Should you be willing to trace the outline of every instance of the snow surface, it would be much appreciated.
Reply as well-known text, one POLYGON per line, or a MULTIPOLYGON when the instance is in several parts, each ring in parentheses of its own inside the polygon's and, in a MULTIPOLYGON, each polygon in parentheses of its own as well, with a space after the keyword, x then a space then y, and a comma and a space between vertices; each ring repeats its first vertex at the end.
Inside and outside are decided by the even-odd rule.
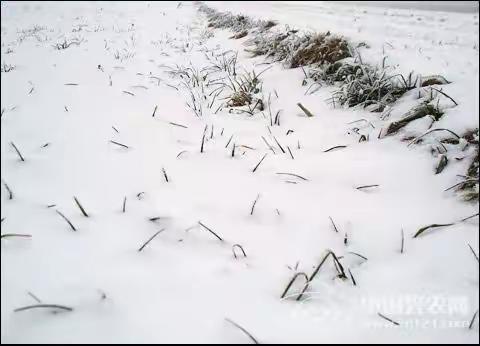
POLYGON ((387 8, 391 9, 393 8, 415 10, 445 11, 450 12, 478 12, 479 8, 478 1, 336 1, 333 3, 342 4, 357 4, 363 6, 370 6, 387 8))
MULTIPOLYGON (((206 21, 193 4, 172 2, 66 3, 26 3, 2 2, 2 62, 16 66, 13 71, 1 74, 1 176, 15 194, 11 201, 2 186, 2 233, 30 233, 32 238, 6 238, 1 240, 1 342, 181 342, 248 343, 248 337, 224 319, 235 321, 262 342, 432 342, 478 343, 478 317, 471 331, 467 327, 478 306, 478 265, 467 244, 478 254, 478 217, 411 239, 420 227, 434 223, 451 223, 478 212, 478 204, 465 204, 451 191, 445 192, 469 166, 467 160, 455 162, 454 156, 473 154, 452 152, 451 162, 442 174, 434 175, 435 161, 427 145, 409 147, 397 137, 376 140, 379 129, 386 124, 376 114, 355 110, 332 109, 326 102, 332 88, 323 88, 313 95, 305 95, 302 70, 274 66, 262 75, 264 97, 271 95, 272 113, 281 110, 281 126, 267 127, 270 121, 261 115, 233 114, 224 109, 215 114, 208 108, 200 119, 186 105, 189 96, 165 66, 209 66, 203 51, 239 51, 239 65, 258 72, 266 68, 263 57, 250 58, 240 40, 229 40, 230 32, 215 30, 213 38, 205 39, 206 21), (279 298, 295 271, 311 273, 329 248, 334 251, 357 281, 336 279, 336 268, 327 260, 303 302, 279 298), (41 309, 13 313, 16 308, 37 303, 26 293, 31 292, 44 303, 67 305, 75 310, 55 314, 41 309), (270 152, 261 136, 274 146, 273 136, 294 155, 270 152), (62 51, 51 47, 65 37, 85 40, 62 51), (233 258, 231 245, 242 244, 248 258, 233 258), (358 127, 372 139, 360 144, 352 126, 358 127), (79 229, 75 233, 54 210, 59 209, 79 229), (307 119, 296 105, 299 101, 316 115, 307 119), (160 229, 166 229, 139 253, 138 248, 160 229), (83 217, 72 198, 77 196, 90 217, 83 217), (198 224, 199 220, 224 239, 222 243, 198 224), (348 123, 362 118, 370 121, 376 128, 348 123), (231 146, 225 148, 231 135, 238 151, 232 159, 231 146), (298 173, 309 181, 276 174, 280 172, 298 173), (14 142, 26 159, 22 163, 9 142, 14 142), (206 124, 208 134, 203 153, 199 149, 206 124), (400 323, 396 327, 378 316, 379 312, 400 323), (401 230, 405 232, 405 252, 400 254, 401 230), (357 191, 357 186, 379 184, 377 188, 357 191), (267 157, 254 174, 251 170, 266 153, 267 157), (349 145, 342 150, 323 152, 336 145, 349 145), (113 145, 110 140, 129 145, 128 149, 113 145), (46 27, 29 36, 34 25, 46 27), (126 212, 122 214, 122 203, 126 195, 126 212), (250 207, 259 194, 252 216, 250 207), (350 252, 368 257, 367 262, 350 252), (329 217, 340 231, 336 234, 329 217), (164 181, 163 168, 170 180, 164 181)), ((315 29, 341 33, 372 46, 364 55, 373 61, 386 40, 394 47, 387 53, 399 70, 414 69, 423 75, 441 74, 454 82, 443 88, 461 105, 448 110, 443 125, 461 132, 478 125, 478 13, 404 12, 400 10, 360 9, 323 4, 313 6, 259 2, 252 4, 209 3, 221 10, 237 10, 293 25, 317 23, 315 29)), ((425 130, 422 124, 409 130, 418 135, 425 130)), ((414 101, 407 94, 397 109, 414 101)))

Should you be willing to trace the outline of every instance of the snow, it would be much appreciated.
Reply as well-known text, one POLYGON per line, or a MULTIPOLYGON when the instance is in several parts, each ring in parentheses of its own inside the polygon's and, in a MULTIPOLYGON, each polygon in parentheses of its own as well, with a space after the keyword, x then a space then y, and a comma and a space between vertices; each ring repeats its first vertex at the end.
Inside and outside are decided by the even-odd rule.
POLYGON ((363 6, 373 6, 387 8, 393 8, 413 10, 424 10, 448 12, 478 12, 479 7, 477 1, 400 1, 353 1, 349 2, 343 1, 339 1, 334 3, 336 3, 348 5, 354 3, 363 6))
MULTIPOLYGON (((478 254, 478 217, 412 239, 418 228, 435 223, 451 223, 478 212, 478 204, 462 203, 453 191, 443 192, 467 171, 467 160, 450 163, 441 174, 434 175, 436 163, 428 145, 409 147, 397 137, 376 140, 379 131, 386 123, 376 114, 358 110, 334 109, 324 101, 331 96, 330 86, 306 96, 301 69, 286 69, 276 64, 262 75, 264 100, 270 96, 273 115, 281 109, 281 126, 274 126, 258 112, 253 116, 206 109, 201 118, 185 105, 190 96, 165 66, 193 66, 199 69, 210 65, 201 49, 217 52, 238 51, 239 65, 258 72, 266 68, 263 57, 251 58, 241 43, 248 39, 230 40, 231 32, 214 30, 214 37, 205 40, 206 21, 193 4, 185 2, 39 3, 2 2, 2 63, 15 65, 15 70, 1 74, 1 176, 15 194, 11 201, 2 186, 2 233, 31 233, 31 238, 3 238, 1 242, 1 343, 42 342, 241 343, 250 339, 225 319, 235 321, 262 342, 478 342, 478 318, 470 331, 467 326, 478 307, 478 265, 467 244, 478 254), (279 298, 297 268, 309 275, 330 248, 353 274, 357 285, 337 278, 334 265, 329 259, 311 285, 305 301, 283 300, 279 298), (55 314, 41 309, 13 312, 17 308, 35 303, 28 291, 46 303, 67 305, 75 310, 55 314), (51 47, 65 37, 85 40, 62 51, 51 47), (231 246, 241 243, 248 257, 234 259, 231 246), (17 40, 35 25, 46 27, 36 35, 17 40), (75 233, 54 210, 62 211, 79 230, 75 233), (90 217, 83 217, 72 198, 76 195, 90 217), (300 102, 316 116, 307 119, 296 103, 300 102), (378 316, 379 312, 402 324, 396 328, 378 316), (372 139, 360 144, 354 126, 372 139), (208 125, 204 153, 199 153, 204 127, 208 125), (294 155, 281 154, 272 136, 294 155), (21 162, 9 142, 14 142, 26 159, 21 162), (142 244, 161 229, 165 229, 140 252, 142 244), (199 221, 220 235, 222 242, 200 226, 199 221), (405 253, 400 253, 402 228, 405 235, 405 253), (308 181, 275 173, 297 173, 308 181), (365 118, 376 127, 363 123, 348 123, 365 118), (266 157, 255 173, 251 171, 266 153, 266 157), (275 154, 266 147, 262 135, 275 149, 275 154), (379 187, 357 190, 359 186, 374 184, 379 187), (130 146, 126 149, 108 141, 112 140, 130 146), (348 148, 323 152, 341 144, 348 148), (368 258, 367 262, 349 252, 356 252, 368 258), (340 233, 335 233, 329 217, 333 219, 340 233), (231 156, 233 142, 237 146, 235 158, 231 156), (250 208, 258 195, 253 215, 250 208), (124 60, 114 59, 117 50, 124 60), (126 196, 126 213, 121 211, 126 196)), ((440 125, 462 132, 478 125, 478 14, 367 8, 325 4, 219 3, 206 3, 215 7, 279 20, 283 23, 341 33, 356 41, 365 41, 372 47, 363 51, 367 60, 381 62, 381 51, 386 39, 394 48, 387 53, 400 72, 412 69, 423 75, 441 74, 453 82, 443 89, 460 104, 448 110, 440 125)), ((402 108, 415 102, 407 94, 391 117, 400 117, 402 108)), ((430 125, 421 124, 408 130, 420 135, 430 125)), ((301 288, 297 283, 290 292, 297 293, 301 288)))

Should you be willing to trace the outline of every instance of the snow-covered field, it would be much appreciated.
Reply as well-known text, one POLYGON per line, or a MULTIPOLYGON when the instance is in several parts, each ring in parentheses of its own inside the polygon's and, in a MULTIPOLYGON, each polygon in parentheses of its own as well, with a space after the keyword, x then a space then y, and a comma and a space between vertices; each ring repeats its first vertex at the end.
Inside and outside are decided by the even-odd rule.
MULTIPOLYGON (((478 343, 478 317, 470 324, 478 307, 479 281, 478 259, 478 217, 459 221, 478 212, 478 202, 466 203, 452 190, 444 192, 464 175, 474 151, 449 150, 449 164, 441 174, 434 175, 437 162, 427 145, 407 146, 398 135, 377 140, 378 131, 388 123, 373 112, 334 108, 324 100, 331 96, 332 86, 306 96, 302 69, 286 69, 279 64, 264 65, 265 58, 244 52, 245 39, 231 40, 229 31, 209 29, 204 15, 190 2, 55 2, 1 2, 1 175, 2 179, 1 202, 1 343, 42 342, 156 342, 239 343, 251 341, 240 325, 262 343, 313 342, 366 342, 478 343), (212 72, 192 88, 184 73, 201 75, 217 61, 238 51, 238 74, 254 70, 260 74, 265 110, 252 115, 228 110, 224 94, 216 94, 215 79, 225 76, 220 70, 212 72), (346 275, 341 279, 332 256, 328 258, 300 301, 294 300, 302 289, 301 278, 291 287, 289 300, 280 298, 291 278, 300 271, 310 275, 330 249, 337 255, 346 275), (70 309, 36 308, 19 311, 15 309, 38 304, 57 304, 70 309), (452 223, 449 227, 433 228, 416 238, 412 237, 422 226, 452 223), (296 105, 299 101, 315 115, 307 118, 296 105), (279 124, 271 126, 269 115, 279 112, 279 124), (371 139, 359 144, 358 131, 371 139), (202 103, 202 115, 189 108, 202 103), (85 209, 86 217, 74 201, 74 195, 85 209), (31 237, 2 236, 6 234, 23 234, 31 237), (348 147, 324 152, 340 144, 348 147), (243 246, 245 256, 235 244, 243 246)), ((365 59, 378 64, 386 50, 389 61, 399 71, 442 75, 453 83, 441 86, 459 105, 447 108, 437 125, 461 133, 478 127, 478 12, 457 13, 340 5, 281 2, 232 3, 206 2, 214 8, 270 19, 297 27, 339 33, 356 42, 365 42, 371 47, 362 51, 365 59)), ((414 100, 413 93, 405 95, 391 114, 398 118, 414 100)), ((426 129, 411 127, 404 131, 418 137, 426 129)))

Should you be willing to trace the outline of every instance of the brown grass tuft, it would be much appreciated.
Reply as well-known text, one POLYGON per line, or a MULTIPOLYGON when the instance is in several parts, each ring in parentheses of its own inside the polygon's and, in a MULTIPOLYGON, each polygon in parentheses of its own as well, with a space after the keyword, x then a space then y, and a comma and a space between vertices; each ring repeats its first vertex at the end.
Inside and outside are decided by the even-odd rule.
POLYGON ((243 91, 238 91, 232 94, 228 103, 228 106, 233 107, 238 107, 247 105, 251 104, 252 100, 252 98, 249 94, 242 90, 243 91))
POLYGON ((292 68, 317 63, 333 63, 339 60, 349 57, 350 55, 347 41, 340 37, 335 37, 328 32, 326 33, 318 34, 313 37, 309 46, 299 49, 294 55, 290 64, 292 68))

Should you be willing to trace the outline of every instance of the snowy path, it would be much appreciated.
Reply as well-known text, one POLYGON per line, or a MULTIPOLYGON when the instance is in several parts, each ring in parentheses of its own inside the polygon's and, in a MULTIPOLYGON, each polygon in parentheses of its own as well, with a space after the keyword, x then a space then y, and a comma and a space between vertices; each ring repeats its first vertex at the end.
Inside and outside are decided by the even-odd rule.
POLYGON ((461 203, 453 194, 444 192, 466 168, 466 162, 449 166, 444 174, 433 175, 435 163, 426 148, 411 149, 395 138, 358 143, 358 135, 352 132, 352 120, 369 119, 375 128, 359 126, 374 139, 383 123, 372 113, 333 109, 323 101, 329 97, 329 88, 306 96, 300 69, 286 70, 276 65, 262 74, 264 99, 270 96, 273 115, 280 109, 280 126, 270 126, 269 117, 231 114, 225 109, 213 114, 220 99, 199 118, 185 104, 189 96, 166 66, 208 67, 204 52, 239 51, 239 65, 259 72, 266 68, 261 57, 251 60, 239 41, 227 39, 232 34, 215 30, 213 38, 205 38, 206 23, 192 4, 164 3, 83 4, 34 4, 2 3, 2 63, 15 64, 15 70, 2 74, 1 175, 15 195, 11 201, 2 186, 2 233, 27 233, 31 238, 4 238, 1 245, 1 342, 243 342, 249 339, 224 319, 229 318, 244 327, 262 342, 478 342, 478 321, 470 331, 466 327, 478 306, 478 265, 466 243, 470 243, 478 254, 478 217, 412 240, 412 235, 425 224, 455 222, 478 211, 478 206, 461 203), (278 299, 296 269, 310 274, 329 248, 340 257, 357 281, 336 279, 336 269, 329 260, 310 288, 309 298, 303 302, 278 299), (26 293, 31 292, 44 303, 69 305, 74 311, 52 314, 42 309, 14 313, 13 309, 37 303, 26 293), (83 42, 61 51, 51 47, 66 35, 69 40, 77 36, 83 42), (231 253, 233 244, 242 244, 248 257, 235 259, 231 253), (376 314, 381 312, 405 326, 392 328, 376 314), (300 101, 316 115, 307 119, 297 106, 300 101), (72 197, 76 195, 90 217, 83 217, 72 197), (57 208, 73 222, 76 232, 55 212, 57 208), (437 323, 437 327, 408 327, 408 323, 437 323), (165 229, 139 253, 140 246, 161 229, 165 229), (405 231, 405 253, 400 255, 401 229, 405 231), (10 142, 17 146, 26 160, 21 163, 10 142), (224 242, 198 225, 199 221, 213 230, 224 242), (208 125, 203 154, 200 149, 204 128, 208 125), (252 169, 266 153, 265 159, 254 174, 252 169), (337 145, 347 145, 345 149, 323 152, 337 145), (276 173, 296 173, 307 180, 276 173), (47 28, 21 33, 35 25, 47 28), (379 187, 361 190, 356 187, 374 184, 379 187), (265 145, 262 135, 274 148, 275 154, 265 145), (462 326, 440 326, 453 320, 462 326), (339 232, 335 232, 329 217, 333 219, 339 232), (231 157, 233 143, 236 147, 235 157, 231 157), (275 144, 276 137, 286 154, 275 144), (367 262, 351 252, 366 256, 367 262), (110 140, 129 146, 120 147, 110 140))

